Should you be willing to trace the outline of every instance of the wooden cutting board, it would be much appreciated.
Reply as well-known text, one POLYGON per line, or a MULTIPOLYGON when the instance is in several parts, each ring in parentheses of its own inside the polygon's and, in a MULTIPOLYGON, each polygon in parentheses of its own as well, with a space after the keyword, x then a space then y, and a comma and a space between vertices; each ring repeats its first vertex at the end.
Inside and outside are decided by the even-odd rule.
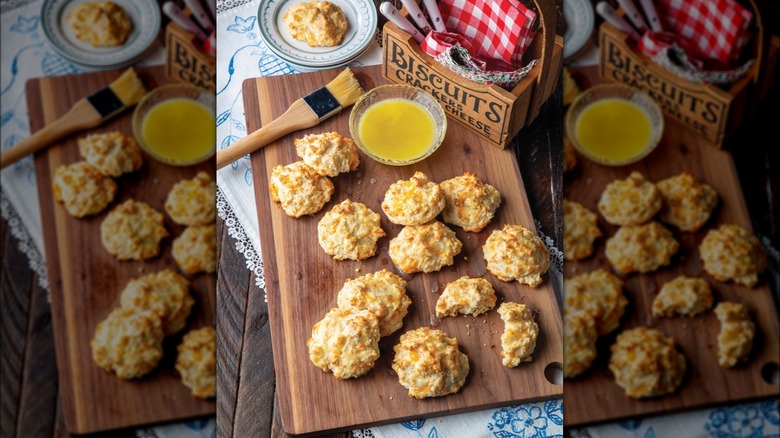
MULTIPOLYGON (((163 240, 159 257, 144 262, 118 261, 103 248, 100 237, 100 224, 110 209, 129 198, 144 201, 161 212, 168 192, 174 183, 184 178, 192 178, 200 169, 214 175, 215 165, 212 160, 194 167, 174 167, 162 164, 145 155, 141 171, 116 179, 119 189, 115 200, 103 213, 83 219, 72 218, 53 198, 51 187, 52 175, 59 165, 80 161, 76 140, 87 133, 119 130, 129 135, 133 134, 131 125, 132 109, 99 127, 70 137, 34 156, 43 225, 62 408, 68 432, 78 434, 215 414, 215 402, 196 399, 182 383, 174 367, 177 346, 184 333, 165 339, 163 360, 149 376, 131 381, 124 381, 98 367, 92 359, 89 343, 96 327, 119 303, 119 295, 129 279, 165 268, 180 272, 171 256, 172 240, 184 230, 165 214, 165 226, 171 236, 163 240)), ((111 83, 123 71, 106 71, 79 75, 33 79, 28 81, 26 90, 31 131, 38 130, 66 112, 77 100, 111 83)), ((196 302, 185 331, 215 323, 215 274, 191 276, 191 292, 196 302)), ((136 69, 149 89, 165 81, 162 67, 136 69)))
MULTIPOLYGON (((578 201, 594 212, 602 191, 610 181, 626 178, 634 170, 641 172, 649 180, 654 182, 686 171, 712 186, 720 196, 720 201, 708 223, 696 233, 683 233, 673 228, 674 236, 680 244, 680 250, 669 266, 648 274, 631 274, 623 277, 625 294, 629 301, 619 329, 597 341, 598 355, 590 370, 577 378, 565 380, 564 410, 565 425, 570 426, 693 409, 724 403, 777 395, 780 388, 766 381, 763 373, 780 363, 780 331, 777 312, 766 273, 760 277, 760 283, 754 288, 719 282, 703 271, 698 248, 706 233, 724 223, 734 223, 751 230, 751 223, 733 161, 729 153, 705 144, 681 125, 666 119, 666 129, 661 143, 656 150, 639 162, 625 167, 609 167, 596 164, 578 155, 578 168, 564 176, 565 199, 578 201), (688 371, 680 389, 672 395, 639 401, 626 397, 607 367, 611 347, 618 332, 641 325, 653 327, 674 338, 687 359, 688 371), (714 313, 709 312, 696 317, 652 318, 652 303, 663 284, 679 275, 702 277, 711 285, 716 303, 727 300, 743 303, 750 310, 757 325, 757 334, 749 362, 732 369, 721 368, 717 363, 717 341, 720 325, 714 313)), ((606 240, 619 229, 607 223, 599 213, 599 226, 605 236, 597 240, 593 256, 581 261, 565 263, 565 279, 600 267, 613 272, 604 254, 606 240)))
MULTIPOLYGON (((308 130, 292 134, 252 154, 253 179, 257 203, 279 403, 283 425, 287 433, 296 434, 345 429, 435 415, 469 411, 501 405, 560 397, 563 389, 545 379, 545 368, 562 366, 562 326, 559 307, 549 277, 536 290, 516 283, 505 283, 486 272, 481 247, 490 232, 513 222, 536 229, 514 153, 488 144, 457 123, 448 123, 448 133, 442 146, 428 159, 413 166, 397 167, 384 166, 362 155, 359 170, 333 178, 336 190, 330 202, 316 215, 295 219, 288 217, 268 196, 268 179, 274 166, 298 161, 293 140, 307 134, 334 130, 348 136, 349 109, 308 130), (306 345, 312 326, 336 305, 337 294, 346 279, 385 269, 397 272, 387 253, 389 242, 402 228, 389 222, 381 212, 381 225, 388 235, 380 240, 378 255, 363 261, 334 261, 319 247, 316 226, 323 214, 346 198, 363 203, 378 213, 386 189, 397 180, 410 178, 415 171, 421 171, 437 182, 471 171, 497 188, 503 194, 503 202, 491 224, 478 234, 455 230, 464 247, 452 266, 435 273, 412 275, 406 290, 413 302, 400 330, 380 341, 380 357, 367 375, 344 382, 312 365, 306 345), (469 356, 471 371, 460 393, 432 399, 418 400, 409 397, 391 368, 394 347, 402 333, 423 326, 434 326, 457 338, 462 351, 469 356), (435 318, 435 302, 446 284, 463 275, 484 276, 494 285, 500 302, 515 301, 527 304, 535 313, 541 331, 532 362, 511 370, 501 365, 500 339, 504 326, 495 310, 479 317, 435 318)), ((243 90, 248 130, 253 131, 283 113, 294 100, 330 82, 341 71, 325 71, 313 73, 245 80, 243 90)), ((353 69, 366 90, 384 83, 379 66, 353 69)))

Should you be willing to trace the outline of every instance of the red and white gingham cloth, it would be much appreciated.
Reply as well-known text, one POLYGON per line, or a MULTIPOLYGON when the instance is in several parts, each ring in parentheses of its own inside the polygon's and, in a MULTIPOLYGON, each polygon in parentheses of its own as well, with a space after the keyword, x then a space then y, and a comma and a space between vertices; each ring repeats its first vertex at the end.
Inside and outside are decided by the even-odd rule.
POLYGON ((430 32, 423 44, 423 50, 435 57, 453 44, 456 40, 476 58, 489 64, 504 66, 501 70, 514 69, 520 66, 523 55, 530 45, 535 34, 533 27, 537 14, 516 0, 441 0, 438 5, 448 33, 430 32))
POLYGON ((752 13, 734 0, 658 0, 657 7, 665 30, 674 33, 687 40, 687 44, 690 48, 689 57, 712 61, 720 64, 723 68, 734 65, 737 61, 742 50, 750 39, 750 28, 752 20, 752 13))

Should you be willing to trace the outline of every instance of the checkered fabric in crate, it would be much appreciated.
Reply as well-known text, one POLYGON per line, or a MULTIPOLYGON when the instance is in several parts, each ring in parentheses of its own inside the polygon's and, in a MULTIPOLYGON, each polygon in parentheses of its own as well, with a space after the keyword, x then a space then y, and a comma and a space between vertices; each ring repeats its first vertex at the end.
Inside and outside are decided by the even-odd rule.
MULTIPOLYGON (((537 14, 516 0, 440 0, 439 7, 442 17, 448 31, 462 36, 469 41, 476 52, 471 54, 477 58, 486 61, 492 59, 500 60, 517 68, 521 65, 522 56, 530 45, 535 33, 533 29, 537 14)), ((434 56, 438 54, 428 53, 434 56)))
POLYGON ((705 60, 717 61, 725 68, 732 66, 737 62, 741 52, 750 39, 750 28, 752 20, 752 13, 734 0, 661 0, 656 3, 665 31, 672 32, 688 40, 692 51, 689 56, 705 60))

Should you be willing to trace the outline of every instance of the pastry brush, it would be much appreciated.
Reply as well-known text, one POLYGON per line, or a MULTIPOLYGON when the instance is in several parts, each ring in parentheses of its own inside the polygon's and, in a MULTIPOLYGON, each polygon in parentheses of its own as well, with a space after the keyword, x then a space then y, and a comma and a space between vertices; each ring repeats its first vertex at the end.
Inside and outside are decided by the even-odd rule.
POLYGON ((361 85, 350 69, 347 68, 325 86, 297 100, 279 117, 224 149, 217 151, 217 170, 289 133, 314 126, 345 108, 354 104, 365 92, 361 85))
POLYGON ((108 86, 76 102, 67 113, 33 134, 9 148, 0 152, 0 168, 4 168, 25 156, 41 150, 56 141, 68 135, 81 130, 95 127, 129 107, 135 105, 146 92, 145 87, 132 68, 129 68, 108 86))

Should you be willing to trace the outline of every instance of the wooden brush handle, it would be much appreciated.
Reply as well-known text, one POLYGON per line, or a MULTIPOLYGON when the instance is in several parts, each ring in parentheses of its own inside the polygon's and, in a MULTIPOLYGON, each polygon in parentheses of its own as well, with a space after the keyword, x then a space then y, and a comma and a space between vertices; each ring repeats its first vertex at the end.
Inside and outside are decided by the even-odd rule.
POLYGON ((0 169, 4 168, 13 163, 50 145, 61 138, 78 131, 96 126, 102 122, 102 118, 87 100, 80 100, 66 114, 38 131, 7 149, 0 151, 0 169))
POLYGON ((298 130, 315 126, 321 121, 303 100, 299 99, 292 104, 284 114, 257 130, 251 133, 224 149, 217 151, 217 170, 246 155, 267 145, 273 141, 287 134, 298 130))

